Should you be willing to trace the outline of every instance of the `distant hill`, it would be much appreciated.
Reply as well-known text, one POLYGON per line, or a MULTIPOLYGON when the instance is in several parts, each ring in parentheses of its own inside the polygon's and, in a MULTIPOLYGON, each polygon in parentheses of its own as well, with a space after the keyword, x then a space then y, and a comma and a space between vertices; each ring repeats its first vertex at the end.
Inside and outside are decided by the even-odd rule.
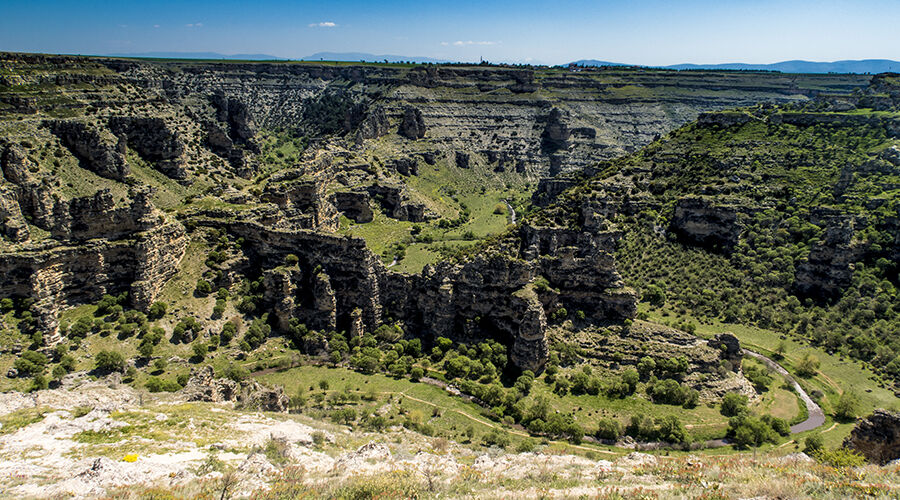
POLYGON ((225 54, 214 52, 145 52, 141 53, 128 53, 106 54, 103 55, 114 57, 158 58, 169 59, 218 59, 241 60, 286 60, 288 59, 266 54, 225 54))
POLYGON ((316 61, 320 60, 329 61, 342 61, 357 62, 361 61, 372 62, 383 62, 386 60, 389 62, 403 62, 410 61, 418 63, 447 63, 455 61, 444 60, 426 57, 407 56, 399 55, 379 55, 367 53, 351 52, 340 53, 336 52, 320 52, 301 58, 301 60, 308 61, 316 61))
MULTIPOLYGON (((865 60, 848 60, 829 62, 816 62, 799 60, 785 61, 769 64, 727 63, 719 64, 681 64, 665 66, 648 66, 666 69, 687 70, 698 69, 721 70, 741 70, 776 71, 790 73, 869 73, 900 72, 900 62, 891 60, 879 59, 869 59, 865 60)), ((587 66, 640 66, 619 63, 587 59, 573 62, 572 64, 587 66)))

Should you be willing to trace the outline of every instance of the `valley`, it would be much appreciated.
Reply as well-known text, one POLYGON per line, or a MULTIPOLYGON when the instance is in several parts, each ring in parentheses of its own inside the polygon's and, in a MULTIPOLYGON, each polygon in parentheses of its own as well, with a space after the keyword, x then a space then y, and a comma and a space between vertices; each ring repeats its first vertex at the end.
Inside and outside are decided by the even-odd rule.
POLYGON ((900 234, 900 78, 895 74, 857 75, 527 66, 153 60, 0 53, 0 456, 6 464, 0 488, 14 496, 70 495, 127 498, 228 496, 268 498, 331 497, 347 498, 597 496, 601 498, 696 497, 713 483, 724 499, 739 496, 892 497, 899 489, 896 463, 882 467, 900 443, 875 441, 856 421, 880 409, 900 411, 900 305, 897 262, 900 234), (848 466, 859 472, 846 481, 832 475, 848 466), (803 481, 784 472, 803 469, 803 481))

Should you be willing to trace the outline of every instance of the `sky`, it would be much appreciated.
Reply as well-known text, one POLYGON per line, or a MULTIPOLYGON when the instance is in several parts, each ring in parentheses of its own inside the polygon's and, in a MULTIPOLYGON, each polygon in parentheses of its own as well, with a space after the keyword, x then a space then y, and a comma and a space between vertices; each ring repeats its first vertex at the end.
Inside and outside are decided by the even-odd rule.
POLYGON ((732 62, 765 63, 797 59, 824 61, 851 59, 900 59, 900 0, 819 0, 815 1, 671 0, 570 1, 564 0, 469 1, 465 0, 272 1, 56 0, 0 0, 0 51, 87 54, 159 52, 216 52, 226 54, 268 54, 295 60, 319 52, 360 52, 465 61, 560 64, 584 58, 647 65, 690 63, 706 64, 732 62))

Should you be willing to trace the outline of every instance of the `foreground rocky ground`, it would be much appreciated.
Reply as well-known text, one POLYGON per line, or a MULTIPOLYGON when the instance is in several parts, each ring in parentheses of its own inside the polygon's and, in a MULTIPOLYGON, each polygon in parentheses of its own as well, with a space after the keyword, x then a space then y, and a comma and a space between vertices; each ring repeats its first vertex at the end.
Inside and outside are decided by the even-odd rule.
POLYGON ((302 415, 235 410, 230 403, 189 402, 186 394, 144 395, 112 381, 95 381, 70 382, 70 387, 27 394, 0 394, 0 496, 7 498, 243 498, 337 497, 342 498, 470 497, 489 498, 581 497, 600 498, 838 498, 855 497, 896 498, 900 491, 900 464, 839 468, 821 465, 792 448, 782 447, 763 454, 730 454, 721 450, 707 454, 645 453, 595 450, 579 457, 542 447, 526 453, 454 443, 442 438, 428 437, 397 427, 382 433, 365 433, 312 420, 302 415))

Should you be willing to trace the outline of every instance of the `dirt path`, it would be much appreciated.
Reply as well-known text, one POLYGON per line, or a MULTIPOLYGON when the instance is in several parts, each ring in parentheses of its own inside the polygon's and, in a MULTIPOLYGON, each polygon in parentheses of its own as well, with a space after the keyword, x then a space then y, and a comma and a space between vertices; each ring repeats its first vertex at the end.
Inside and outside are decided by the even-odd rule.
POLYGON ((795 425, 790 428, 792 434, 798 433, 814 429, 821 426, 825 423, 825 416, 823 410, 812 399, 792 375, 778 363, 763 355, 743 348, 744 354, 752 357, 762 362, 785 378, 794 388, 797 393, 804 402, 808 412, 808 419, 795 425))
MULTIPOLYGON (((400 392, 381 392, 384 394, 396 394, 430 406, 440 408, 446 411, 452 411, 468 419, 493 429, 498 429, 508 433, 522 437, 531 438, 529 434, 510 429, 506 429, 499 427, 493 423, 476 418, 463 411, 455 409, 448 409, 434 403, 411 396, 402 391, 400 392)), ((577 445, 571 443, 560 441, 551 441, 575 448, 598 453, 602 453, 616 456, 620 454, 611 451, 577 445)))

